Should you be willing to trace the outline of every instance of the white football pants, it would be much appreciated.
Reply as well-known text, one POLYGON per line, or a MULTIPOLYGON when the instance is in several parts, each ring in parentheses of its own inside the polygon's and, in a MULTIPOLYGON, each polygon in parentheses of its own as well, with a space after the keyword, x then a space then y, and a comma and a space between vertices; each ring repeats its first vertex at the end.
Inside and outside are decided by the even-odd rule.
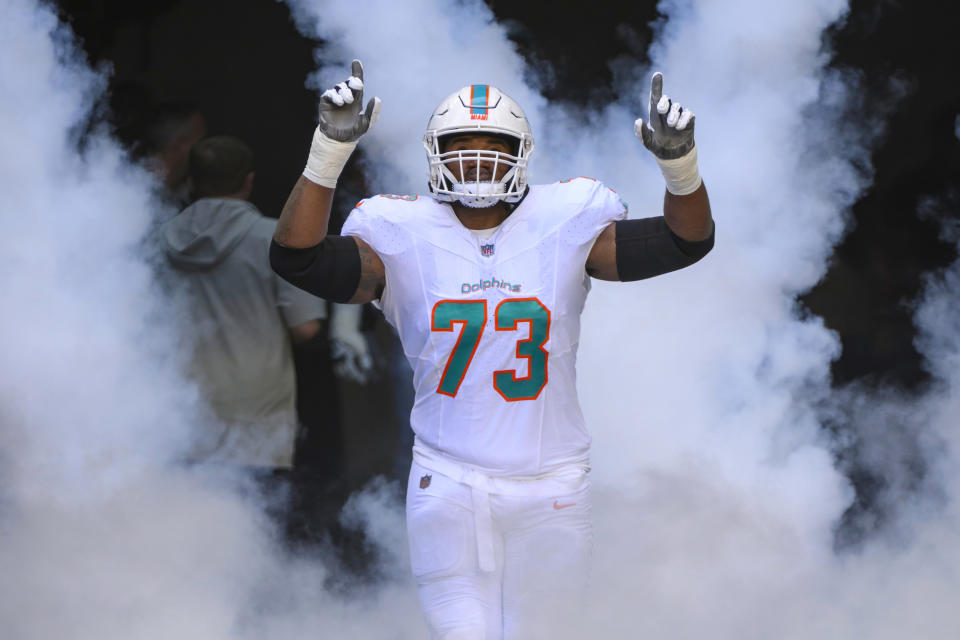
POLYGON ((434 639, 453 640, 526 640, 557 637, 567 618, 579 614, 588 579, 592 536, 587 469, 577 468, 566 475, 533 480, 511 480, 486 476, 429 460, 431 467, 442 466, 447 475, 423 466, 415 458, 409 477, 406 508, 411 563, 425 617, 434 639))

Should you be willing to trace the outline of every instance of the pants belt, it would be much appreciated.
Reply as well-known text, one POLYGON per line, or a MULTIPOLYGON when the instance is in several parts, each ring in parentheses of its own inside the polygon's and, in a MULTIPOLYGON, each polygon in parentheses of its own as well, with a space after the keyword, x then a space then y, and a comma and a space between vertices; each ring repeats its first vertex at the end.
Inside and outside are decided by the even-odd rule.
POLYGON ((547 495, 574 490, 586 480, 588 469, 585 465, 577 465, 556 474, 535 478, 514 479, 492 476, 476 471, 449 459, 427 447, 418 444, 413 447, 413 460, 419 465, 470 487, 473 507, 479 569, 485 572, 493 572, 495 568, 492 516, 490 504, 490 494, 521 495, 547 495))
POLYGON ((486 572, 494 572, 495 566, 492 518, 489 493, 471 485, 474 515, 479 570, 486 572))

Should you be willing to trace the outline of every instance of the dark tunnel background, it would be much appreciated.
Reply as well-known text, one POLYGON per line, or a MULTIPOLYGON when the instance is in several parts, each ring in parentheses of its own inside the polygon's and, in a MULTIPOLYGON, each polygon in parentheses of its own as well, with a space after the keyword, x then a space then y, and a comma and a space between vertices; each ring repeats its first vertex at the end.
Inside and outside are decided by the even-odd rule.
MULTIPOLYGON (((941 219, 958 217, 957 177, 960 173, 960 146, 954 133, 960 108, 960 83, 951 64, 960 59, 957 21, 943 14, 943 2, 852 1, 849 17, 823 35, 833 67, 862 75, 862 113, 848 114, 852 119, 885 113, 886 134, 874 148, 872 185, 852 208, 853 223, 834 253, 828 275, 799 301, 802 308, 821 317, 841 338, 843 351, 832 367, 834 385, 859 384, 893 387, 907 393, 919 393, 930 383, 915 345, 910 303, 920 292, 925 276, 956 260, 955 245, 941 240, 941 219)), ((205 115, 210 134, 230 133, 249 141, 256 154, 257 182, 252 200, 266 215, 277 216, 290 187, 302 169, 314 127, 316 94, 303 83, 314 67, 316 43, 296 32, 285 4, 276 1, 178 0, 132 3, 119 0, 61 0, 57 3, 94 65, 109 65, 113 88, 133 83, 164 99, 193 102, 205 115)), ((571 0, 513 2, 487 0, 492 10, 539 74, 545 96, 582 105, 609 95, 613 67, 621 61, 644 60, 658 14, 653 0, 596 3, 589 11, 571 0)), ((385 439, 378 430, 386 418, 351 385, 341 385, 342 423, 352 425, 347 436, 330 416, 338 404, 334 381, 300 359, 301 413, 311 430, 297 453, 302 465, 323 468, 323 480, 341 479, 341 491, 356 489, 377 473, 390 473, 397 436, 385 439), (346 463, 331 454, 345 447, 346 463)), ((855 447, 839 453, 859 495, 840 540, 856 540, 858 513, 880 510, 873 498, 884 479, 859 468, 855 447)), ((365 190, 354 162, 339 191, 341 215, 365 190)), ((443 80, 454 87, 467 80, 452 78, 443 80)), ((638 115, 646 107, 638 96, 638 115)))

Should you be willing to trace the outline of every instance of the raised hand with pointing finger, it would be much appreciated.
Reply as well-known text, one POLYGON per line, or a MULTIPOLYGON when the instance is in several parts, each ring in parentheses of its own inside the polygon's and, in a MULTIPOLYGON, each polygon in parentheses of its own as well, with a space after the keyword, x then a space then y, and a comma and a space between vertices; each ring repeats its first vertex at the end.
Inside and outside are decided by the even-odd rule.
POLYGON ((363 66, 359 60, 353 60, 351 66, 351 77, 322 93, 319 108, 319 123, 315 132, 304 176, 313 182, 325 187, 334 188, 344 165, 361 137, 374 125, 378 117, 381 103, 379 98, 373 97, 362 109, 363 89, 363 66))
POLYGON ((694 139, 695 114, 663 93, 663 75, 659 72, 655 72, 652 77, 647 123, 641 118, 635 121, 634 129, 637 136, 648 150, 652 152, 657 160, 666 181, 668 190, 677 195, 685 195, 697 190, 701 183, 697 165, 697 157, 694 139))

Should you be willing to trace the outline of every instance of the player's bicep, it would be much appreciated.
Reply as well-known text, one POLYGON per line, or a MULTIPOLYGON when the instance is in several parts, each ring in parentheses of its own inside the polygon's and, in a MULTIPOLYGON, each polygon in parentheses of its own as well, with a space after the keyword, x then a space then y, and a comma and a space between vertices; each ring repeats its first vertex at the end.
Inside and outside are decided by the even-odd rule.
POLYGON ((595 241, 588 256, 586 264, 586 271, 591 277, 602 280, 617 281, 618 277, 616 257, 616 223, 611 223, 602 231, 595 241))
POLYGON ((369 245, 358 237, 353 237, 357 245, 360 258, 360 277, 354 294, 347 302, 352 303, 363 303, 378 300, 382 295, 385 285, 385 267, 383 261, 369 245))

